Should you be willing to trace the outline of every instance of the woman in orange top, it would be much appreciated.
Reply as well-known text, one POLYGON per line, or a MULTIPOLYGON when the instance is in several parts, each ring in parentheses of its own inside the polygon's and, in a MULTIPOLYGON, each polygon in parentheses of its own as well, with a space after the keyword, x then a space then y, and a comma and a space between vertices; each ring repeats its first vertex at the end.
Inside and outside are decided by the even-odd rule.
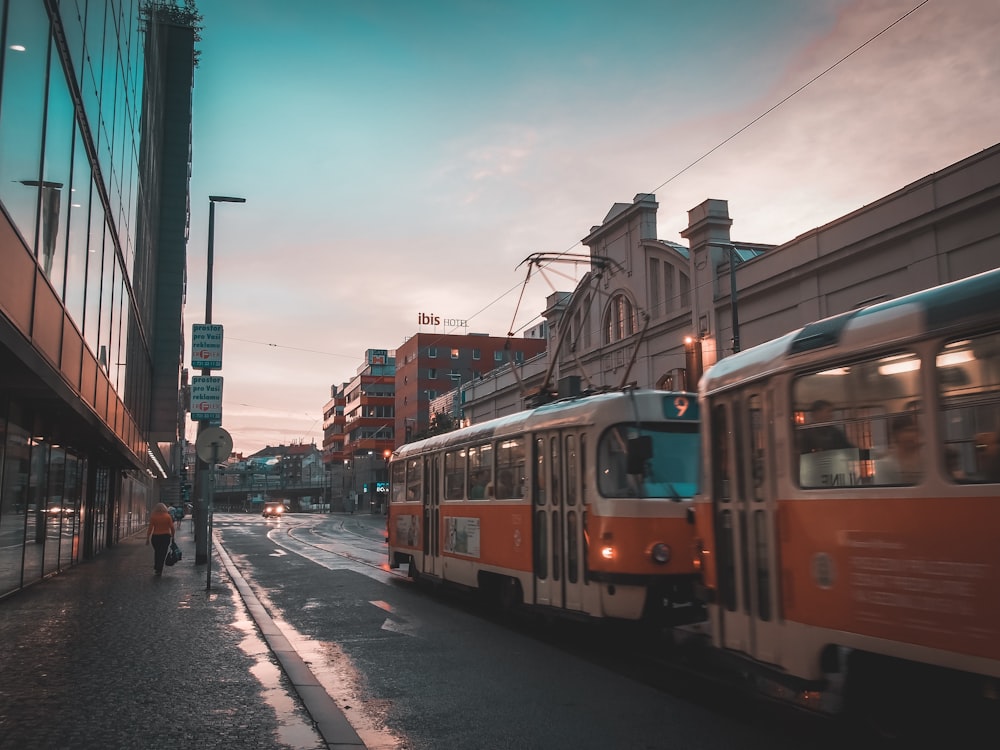
POLYGON ((154 568, 156 576, 161 576, 166 556, 174 536, 175 530, 174 522, 165 504, 159 503, 155 507, 151 516, 147 530, 146 545, 152 543, 154 554, 154 568))

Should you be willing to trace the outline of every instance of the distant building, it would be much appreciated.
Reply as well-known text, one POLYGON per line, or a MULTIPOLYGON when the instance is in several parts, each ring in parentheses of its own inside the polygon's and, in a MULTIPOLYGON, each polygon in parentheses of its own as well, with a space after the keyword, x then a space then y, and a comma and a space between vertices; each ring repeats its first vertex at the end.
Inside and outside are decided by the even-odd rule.
POLYGON ((520 364, 545 351, 548 342, 543 338, 519 338, 497 337, 481 334, 454 335, 430 333, 417 333, 405 341, 396 351, 395 445, 401 445, 428 431, 434 416, 429 405, 439 397, 452 391, 459 392, 462 385, 479 379, 499 368, 509 367, 510 363, 520 364))
POLYGON ((348 458, 371 454, 381 456, 385 450, 392 450, 394 438, 395 384, 395 359, 388 350, 368 349, 365 355, 365 361, 358 369, 355 377, 344 386, 344 437, 343 450, 348 458))
POLYGON ((345 394, 346 384, 339 386, 333 384, 330 388, 331 398, 324 406, 323 413, 323 462, 329 464, 341 463, 348 458, 345 449, 345 418, 344 409, 346 401, 345 394))
POLYGON ((323 448, 322 459, 330 475, 332 504, 337 509, 349 509, 352 501, 358 509, 364 502, 369 508, 382 506, 381 495, 387 493, 387 471, 385 457, 394 447, 395 384, 395 352, 383 349, 370 349, 365 352, 364 360, 351 380, 339 386, 331 386, 331 398, 323 407, 323 448))

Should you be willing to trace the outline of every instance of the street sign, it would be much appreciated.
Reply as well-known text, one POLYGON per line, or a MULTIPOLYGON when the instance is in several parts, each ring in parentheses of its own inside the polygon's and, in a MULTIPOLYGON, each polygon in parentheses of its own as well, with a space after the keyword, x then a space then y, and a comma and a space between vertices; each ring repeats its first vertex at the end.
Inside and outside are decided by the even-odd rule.
POLYGON ((191 364, 194 369, 221 369, 222 365, 223 333, 223 326, 218 324, 194 324, 192 330, 192 345, 191 364))
POLYGON ((210 465, 229 458, 233 447, 233 441, 231 436, 223 427, 216 426, 206 428, 199 433, 196 440, 196 451, 199 458, 206 463, 210 465))
POLYGON ((194 376, 191 380, 191 400, 190 411, 192 420, 198 421, 221 422, 222 414, 222 402, 223 380, 222 376, 194 376))

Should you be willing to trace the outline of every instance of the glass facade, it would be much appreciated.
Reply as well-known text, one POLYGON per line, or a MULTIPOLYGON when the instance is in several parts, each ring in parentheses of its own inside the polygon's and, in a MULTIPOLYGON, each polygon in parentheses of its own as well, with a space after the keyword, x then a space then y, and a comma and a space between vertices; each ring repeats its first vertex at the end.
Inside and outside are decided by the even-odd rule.
MULTIPOLYGON (((150 342, 156 337, 151 300, 157 295, 183 301, 182 282, 148 291, 165 250, 156 242, 163 220, 150 209, 170 186, 162 185, 148 123, 162 120, 163 78, 150 77, 147 65, 158 70, 171 67, 161 36, 180 32, 190 48, 179 69, 191 89, 196 21, 160 3, 131 0, 0 0, 0 311, 0 596, 67 567, 145 527, 149 504, 160 501, 160 481, 167 478, 153 459, 156 448, 152 422, 154 369, 159 365, 150 342)), ((165 361, 179 372, 182 355, 178 347, 165 361)), ((174 326, 181 341, 179 314, 176 321, 154 321, 157 326, 174 326)), ((177 388, 169 408, 177 413, 177 388)), ((184 266, 183 246, 176 261, 184 266)), ((189 140, 190 110, 184 136, 189 140)))

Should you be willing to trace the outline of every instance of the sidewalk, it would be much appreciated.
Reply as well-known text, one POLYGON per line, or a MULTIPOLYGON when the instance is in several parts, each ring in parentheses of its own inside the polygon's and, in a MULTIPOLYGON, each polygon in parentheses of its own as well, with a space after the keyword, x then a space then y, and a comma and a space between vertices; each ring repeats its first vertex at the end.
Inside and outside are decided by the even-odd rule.
MULTIPOLYGON (((286 674, 294 674, 294 657, 270 651, 235 586, 246 587, 234 568, 235 584, 227 567, 229 557, 216 548, 213 556, 211 589, 207 588, 208 566, 194 564, 195 550, 189 518, 176 538, 185 558, 158 578, 153 575, 152 552, 142 533, 102 552, 98 557, 0 601, 0 748, 59 750, 181 748, 197 747, 209 750, 324 750, 329 746, 317 728, 325 718, 309 716, 286 674)), ((247 603, 266 631, 269 619, 246 588, 247 603)))

